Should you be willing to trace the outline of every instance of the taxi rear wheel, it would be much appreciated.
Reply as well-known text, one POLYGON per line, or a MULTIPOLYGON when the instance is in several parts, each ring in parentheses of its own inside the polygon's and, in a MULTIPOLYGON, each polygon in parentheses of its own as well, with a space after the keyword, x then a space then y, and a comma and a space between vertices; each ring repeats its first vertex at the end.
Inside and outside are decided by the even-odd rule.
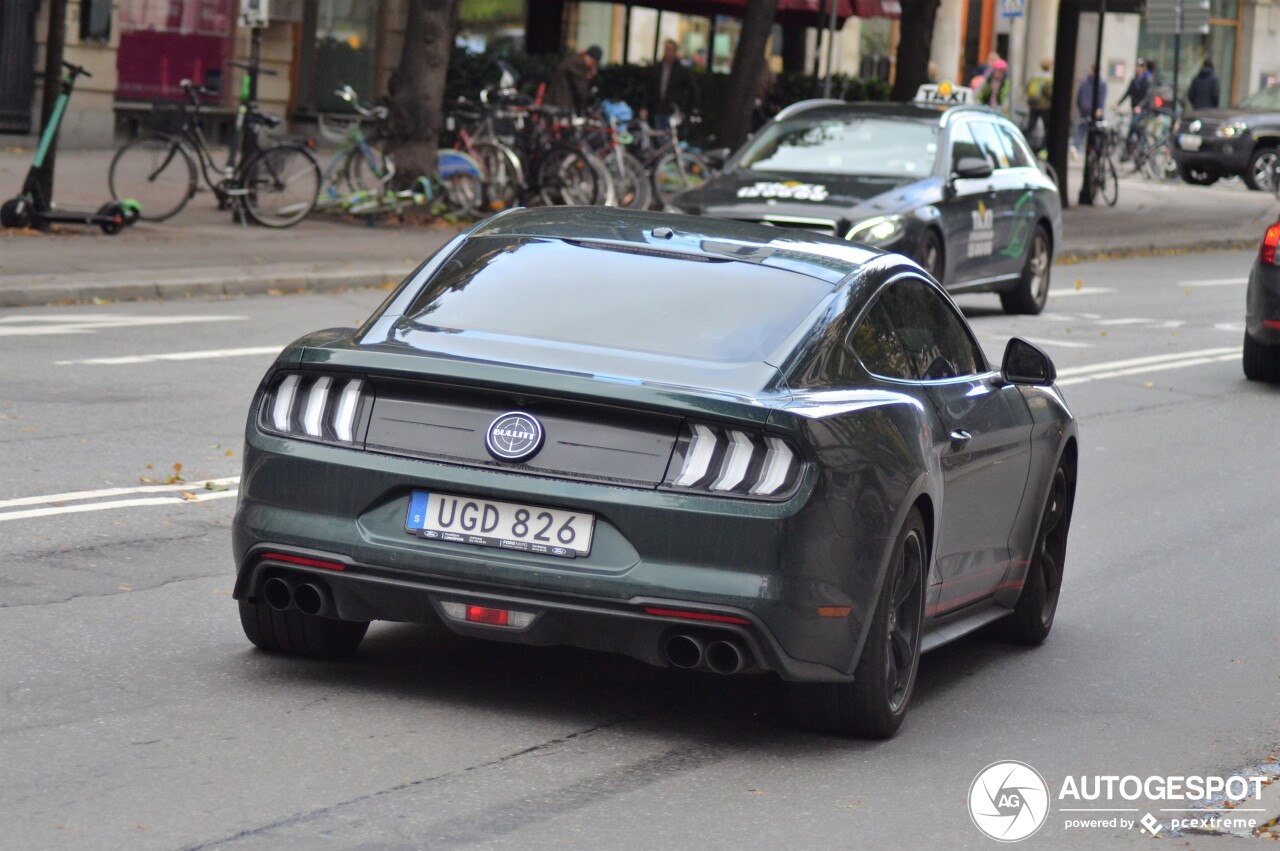
POLYGON ((1015 289, 1001 294, 1001 301, 1005 312, 1013 314, 1039 314, 1046 305, 1050 286, 1051 254, 1049 236, 1043 225, 1037 225, 1030 243, 1022 275, 1015 289))
POLYGON ((926 232, 920 248, 919 257, 920 264, 935 280, 942 282, 944 271, 944 257, 942 241, 936 230, 930 229, 926 232))

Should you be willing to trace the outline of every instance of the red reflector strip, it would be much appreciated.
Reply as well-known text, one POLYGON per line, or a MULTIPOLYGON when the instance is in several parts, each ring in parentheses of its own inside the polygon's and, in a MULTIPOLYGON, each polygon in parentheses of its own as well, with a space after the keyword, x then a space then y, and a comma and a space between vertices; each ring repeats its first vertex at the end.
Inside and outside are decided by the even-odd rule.
POLYGON ((1278 222, 1267 229, 1260 252, 1260 259, 1262 263, 1275 265, 1277 246, 1280 245, 1280 222, 1278 222))
POLYGON ((650 615, 662 617, 671 617, 694 620, 744 625, 750 625, 749 621, 740 617, 726 615, 649 607, 645 607, 644 611, 650 615))
POLYGON ((272 560, 305 566, 322 568, 332 570, 341 571, 345 569, 345 565, 336 562, 324 561, 303 557, 277 553, 267 553, 261 557, 265 560, 272 560))
POLYGON ((1274 329, 1280 329, 1280 320, 1264 320, 1262 324, 1266 327, 1274 329))
POLYGON ((509 626, 509 610, 490 608, 468 604, 466 612, 466 620, 472 622, 492 625, 509 626))

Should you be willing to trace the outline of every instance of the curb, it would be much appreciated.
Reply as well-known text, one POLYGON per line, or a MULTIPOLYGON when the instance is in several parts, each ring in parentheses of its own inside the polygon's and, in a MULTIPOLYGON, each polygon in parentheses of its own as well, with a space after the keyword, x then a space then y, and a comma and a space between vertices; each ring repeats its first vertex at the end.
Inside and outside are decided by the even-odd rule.
POLYGON ((1101 245, 1083 246, 1065 249, 1056 256, 1054 261, 1054 265, 1069 265, 1089 261, 1122 259, 1248 249, 1256 248, 1260 241, 1256 236, 1213 239, 1201 241, 1194 244, 1174 247, 1160 244, 1150 244, 1131 246, 1105 246, 1101 245))
POLYGON ((228 297, 286 292, 325 291, 394 285, 404 278, 405 267, 397 268, 252 276, 191 277, 186 279, 144 282, 100 283, 83 282, 45 283, 0 287, 0 307, 26 307, 35 306, 203 297, 228 297))

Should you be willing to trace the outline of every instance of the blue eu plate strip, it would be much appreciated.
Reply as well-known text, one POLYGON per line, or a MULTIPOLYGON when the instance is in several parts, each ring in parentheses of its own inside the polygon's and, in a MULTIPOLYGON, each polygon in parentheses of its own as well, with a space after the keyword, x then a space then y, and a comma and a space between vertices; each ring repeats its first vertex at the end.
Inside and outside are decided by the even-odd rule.
POLYGON ((414 491, 411 496, 406 523, 406 531, 418 531, 424 529, 430 493, 421 491, 414 491))

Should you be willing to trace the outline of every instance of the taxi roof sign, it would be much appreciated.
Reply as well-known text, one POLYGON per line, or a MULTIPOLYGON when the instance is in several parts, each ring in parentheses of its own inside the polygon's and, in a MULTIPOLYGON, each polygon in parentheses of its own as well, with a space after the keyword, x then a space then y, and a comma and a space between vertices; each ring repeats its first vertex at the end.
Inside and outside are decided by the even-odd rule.
POLYGON ((958 86, 947 81, 938 83, 920 85, 913 102, 934 105, 954 105, 967 104, 975 102, 973 90, 968 87, 958 86))

